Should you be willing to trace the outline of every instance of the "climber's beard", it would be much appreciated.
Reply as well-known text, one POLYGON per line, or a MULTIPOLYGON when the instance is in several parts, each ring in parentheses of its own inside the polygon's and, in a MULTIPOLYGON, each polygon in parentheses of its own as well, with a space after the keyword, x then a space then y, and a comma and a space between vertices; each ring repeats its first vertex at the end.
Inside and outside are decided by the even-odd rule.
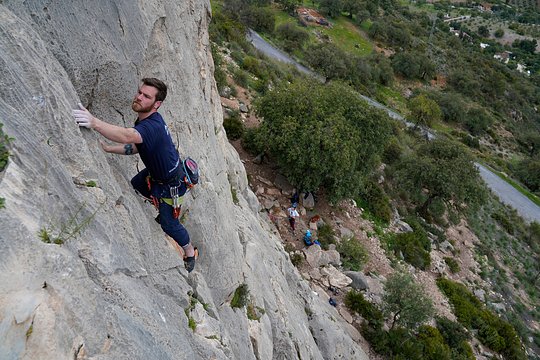
POLYGON ((135 112, 140 113, 147 113, 152 111, 154 107, 154 104, 148 105, 150 106, 145 107, 136 100, 132 102, 132 108, 135 112))

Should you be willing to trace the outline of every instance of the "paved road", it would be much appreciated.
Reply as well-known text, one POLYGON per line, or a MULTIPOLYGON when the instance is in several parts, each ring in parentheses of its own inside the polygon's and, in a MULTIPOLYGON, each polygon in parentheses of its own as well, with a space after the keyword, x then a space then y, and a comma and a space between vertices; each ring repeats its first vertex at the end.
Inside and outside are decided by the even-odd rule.
POLYGON ((526 197, 516 189, 487 168, 477 163, 476 164, 481 176, 488 185, 494 194, 498 196, 502 202, 516 209, 524 219, 530 222, 535 221, 540 223, 540 207, 526 197))
MULTIPOLYGON (((481 176, 488 186, 499 198, 502 202, 515 208, 522 217, 529 222, 533 221, 540 222, 540 207, 518 191, 512 186, 482 165, 475 163, 479 171, 481 176)), ((324 78, 303 66, 292 59, 285 53, 275 48, 263 39, 253 30, 249 30, 248 39, 254 46, 258 50, 267 56, 296 66, 299 71, 311 75, 324 82, 324 78)), ((405 122, 407 126, 414 126, 414 124, 407 122, 403 116, 390 109, 384 105, 364 95, 359 95, 371 105, 387 112, 392 118, 405 122)), ((433 131, 425 128, 420 131, 430 140, 435 138, 433 131)))
POLYGON ((294 65, 299 71, 314 77, 320 80, 324 81, 324 77, 321 76, 290 58, 290 56, 282 51, 274 47, 267 42, 257 33, 253 30, 249 29, 247 37, 249 41, 253 44, 255 48, 267 56, 274 59, 290 64, 294 65))

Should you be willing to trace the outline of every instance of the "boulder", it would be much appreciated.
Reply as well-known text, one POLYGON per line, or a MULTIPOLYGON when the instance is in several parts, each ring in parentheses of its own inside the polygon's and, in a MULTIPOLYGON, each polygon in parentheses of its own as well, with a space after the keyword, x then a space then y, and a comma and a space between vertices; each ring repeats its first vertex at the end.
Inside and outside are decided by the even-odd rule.
POLYGON ((239 110, 243 113, 248 113, 249 111, 249 110, 246 104, 245 104, 241 102, 239 105, 239 110))
POLYGON ((315 201, 313 195, 310 193, 306 194, 301 194, 300 199, 302 205, 307 209, 314 209, 315 205, 315 201))
POLYGON ((274 181, 275 186, 281 190, 284 195, 288 196, 292 196, 294 192, 294 188, 283 175, 278 173, 275 178, 274 181))
POLYGON ((413 230, 411 226, 407 223, 401 220, 398 220, 395 224, 396 232, 400 233, 404 233, 413 232, 413 230))
POLYGON ((454 246, 448 241, 446 240, 441 243, 440 243, 439 247, 441 251, 448 253, 452 253, 454 250, 454 246))
POLYGON ((361 272, 355 271, 345 271, 344 274, 349 277, 352 281, 350 285, 353 289, 361 291, 366 290, 368 289, 368 285, 366 276, 361 272))
POLYGON ((331 250, 326 251, 321 249, 321 246, 315 244, 310 246, 303 249, 306 259, 307 263, 313 268, 317 268, 331 264, 332 264, 337 266, 341 264, 339 251, 331 250))
POLYGON ((321 274, 327 277, 330 285, 340 289, 346 287, 351 284, 352 280, 341 272, 331 265, 327 265, 321 269, 321 274))

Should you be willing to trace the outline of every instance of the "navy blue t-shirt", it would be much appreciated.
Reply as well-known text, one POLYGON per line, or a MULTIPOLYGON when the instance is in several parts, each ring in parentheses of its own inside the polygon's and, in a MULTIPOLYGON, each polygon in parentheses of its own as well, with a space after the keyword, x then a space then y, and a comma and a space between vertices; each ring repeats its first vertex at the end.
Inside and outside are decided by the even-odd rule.
POLYGON ((142 120, 138 120, 135 124, 134 128, 139 132, 142 138, 143 142, 139 144, 135 144, 142 160, 153 179, 163 182, 167 182, 177 174, 179 163, 179 156, 173 142, 168 128, 162 117, 159 113, 155 112, 148 117, 142 120))

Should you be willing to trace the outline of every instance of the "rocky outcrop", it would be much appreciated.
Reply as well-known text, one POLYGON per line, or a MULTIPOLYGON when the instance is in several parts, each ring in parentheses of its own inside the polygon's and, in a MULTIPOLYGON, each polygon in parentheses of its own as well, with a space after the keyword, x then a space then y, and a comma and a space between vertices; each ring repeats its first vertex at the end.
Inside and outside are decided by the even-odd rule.
POLYGON ((336 311, 311 290, 292 265, 278 238, 258 212, 260 205, 248 186, 245 170, 223 131, 220 99, 215 86, 207 30, 210 17, 209 2, 161 0, 134 1, 5 1, 0 4, 0 119, 7 134, 14 138, 9 165, 0 175, 0 197, 5 198, 5 208, 0 210, 0 284, 0 353, 4 359, 365 359, 366 355, 350 336, 353 332, 336 311), (153 219, 153 209, 135 196, 128 181, 142 165, 136 156, 113 156, 100 150, 98 133, 77 127, 70 112, 80 101, 98 117, 120 126, 130 126, 134 118, 129 104, 141 77, 157 76, 169 84, 169 94, 160 111, 169 125, 181 153, 197 158, 202 172, 200 184, 185 198, 183 221, 201 254, 196 270, 188 276, 176 251, 153 219), (246 283, 249 293, 245 307, 233 308, 229 302, 239 285, 246 283))

